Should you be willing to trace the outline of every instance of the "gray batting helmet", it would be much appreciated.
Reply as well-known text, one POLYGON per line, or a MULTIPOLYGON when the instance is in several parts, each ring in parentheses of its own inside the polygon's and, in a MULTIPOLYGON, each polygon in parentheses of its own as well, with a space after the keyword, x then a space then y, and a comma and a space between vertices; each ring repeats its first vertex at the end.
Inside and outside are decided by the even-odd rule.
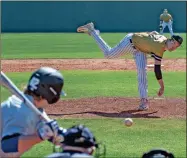
POLYGON ((48 103, 51 104, 56 103, 59 99, 62 93, 64 96, 64 92, 62 90, 64 83, 64 79, 61 73, 55 69, 48 67, 41 67, 33 73, 29 80, 29 82, 27 88, 28 90, 33 92, 36 96, 40 96, 47 100, 48 103))

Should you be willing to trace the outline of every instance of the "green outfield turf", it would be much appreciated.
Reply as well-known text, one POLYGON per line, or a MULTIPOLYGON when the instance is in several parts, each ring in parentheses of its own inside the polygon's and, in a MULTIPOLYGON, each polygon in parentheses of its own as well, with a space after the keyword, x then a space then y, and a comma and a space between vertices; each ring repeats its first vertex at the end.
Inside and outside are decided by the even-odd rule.
MULTIPOLYGON (((20 33, 22 34, 16 33, 15 34, 9 33, 5 33, 1 35, 2 46, 2 58, 6 59, 19 58, 103 58, 103 55, 101 51, 98 47, 94 40, 89 36, 85 34, 79 33, 20 33)), ((181 34, 184 40, 182 47, 178 48, 175 52, 165 52, 164 58, 186 58, 186 33, 181 34)), ((108 44, 112 47, 116 45, 127 33, 103 33, 102 36, 108 44)), ((130 56, 123 56, 127 58, 130 56)), ((170 36, 167 33, 166 36, 170 36)))
MULTIPOLYGON (((138 96, 136 72, 112 71, 97 71, 79 70, 73 71, 67 70, 62 72, 65 79, 65 84, 64 89, 68 95, 67 95, 66 99, 73 98, 82 98, 100 96, 120 96, 129 97, 138 96)), ((186 97, 186 72, 163 72, 163 76, 165 83, 165 97, 186 97)), ((18 87, 23 89, 24 85, 25 87, 31 74, 30 72, 25 73, 21 72, 22 73, 6 73, 18 87)), ((155 96, 159 88, 157 81, 153 72, 148 72, 149 90, 149 96, 155 96)), ((8 96, 8 92, 3 88, 2 91, 2 101, 8 96)))
MULTIPOLYGON (((186 157, 186 124, 185 119, 142 119, 138 118, 134 119, 134 125, 129 128, 123 125, 123 119, 117 119, 108 118, 102 119, 83 119, 58 119, 59 124, 66 128, 72 125, 80 123, 87 125, 94 132, 98 139, 103 141, 107 146, 107 157, 139 157, 144 152, 154 148, 164 148, 174 153, 177 158, 186 157)), ((33 33, 11 34, 7 33, 1 35, 2 43, 2 59, 26 58, 103 58, 102 54, 95 42, 91 37, 84 34, 72 33, 33 33)), ((137 82, 137 76, 135 71, 99 71, 77 70, 67 70, 62 72, 65 79, 65 84, 64 89, 68 95, 64 99, 84 98, 88 97, 105 96, 138 97, 137 82)), ((165 97, 186 97, 186 72, 163 72, 163 76, 165 84, 165 97)), ((22 157, 43 157, 48 154, 52 153, 52 147, 50 143, 45 142, 36 146, 22 157)), ((22 72, 20 73, 6 73, 21 90, 25 87, 32 72, 22 72)), ((182 34, 184 41, 184 45, 174 52, 166 52, 164 56, 166 58, 186 58, 186 34, 182 34)), ((127 34, 123 33, 105 33, 101 36, 112 46, 114 46, 127 34)), ((155 78, 154 72, 148 72, 149 92, 149 96, 156 96, 159 86, 155 78)), ((1 92, 1 100, 5 100, 10 93, 2 87, 1 92)))
MULTIPOLYGON (((66 128, 72 126, 72 125, 81 123, 87 125, 94 132, 98 139, 103 141, 107 146, 107 157, 138 157, 145 151, 147 151, 153 148, 164 148, 174 153, 178 157, 185 157, 186 153, 186 124, 185 119, 142 119, 138 118, 134 119, 134 125, 129 128, 123 125, 123 119, 114 119, 110 118, 100 119, 85 119, 58 119, 59 124, 66 128)), ((82 98, 98 96, 120 96, 127 97, 138 96, 137 89, 136 72, 112 71, 97 71, 79 70, 73 71, 67 70, 62 72, 65 79, 65 84, 64 89, 68 95, 65 99, 78 98, 82 98)), ((165 96, 172 97, 186 97, 186 72, 164 72, 163 75, 165 82, 165 96)), ((22 157, 43 157, 48 154, 52 153, 52 146, 49 142, 44 142, 38 145, 37 145, 31 150, 24 154, 22 157)), ((32 72, 23 72, 21 73, 6 73, 10 78, 19 88, 23 88, 26 84, 32 72)), ((149 84, 149 96, 155 96, 158 89, 158 83, 157 83, 153 72, 148 72, 149 84)), ((1 97, 3 101, 10 94, 3 87, 1 90, 1 97)))
MULTIPOLYGON (((65 128, 70 127, 75 124, 84 124, 92 130, 96 136, 98 140, 102 140, 106 144, 107 148, 107 157, 125 158, 126 157, 141 157, 142 153, 149 150, 153 148, 164 148, 174 153, 177 158, 181 158, 186 156, 186 124, 185 120, 181 119, 180 120, 176 119, 167 120, 165 119, 134 119, 134 125, 130 127, 123 126, 123 119, 68 119, 58 120, 59 124, 65 128)), ((49 142, 45 142, 38 145, 24 155, 23 157, 34 157, 32 156, 42 157, 51 153, 52 153, 52 146, 49 142)))

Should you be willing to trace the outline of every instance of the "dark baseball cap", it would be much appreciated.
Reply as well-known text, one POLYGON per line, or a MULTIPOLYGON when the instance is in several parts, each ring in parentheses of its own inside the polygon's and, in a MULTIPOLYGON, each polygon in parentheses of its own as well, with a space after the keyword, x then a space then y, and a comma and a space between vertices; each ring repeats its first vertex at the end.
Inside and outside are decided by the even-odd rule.
POLYGON ((177 35, 172 35, 174 36, 170 37, 176 41, 181 45, 183 41, 183 38, 181 36, 177 35))

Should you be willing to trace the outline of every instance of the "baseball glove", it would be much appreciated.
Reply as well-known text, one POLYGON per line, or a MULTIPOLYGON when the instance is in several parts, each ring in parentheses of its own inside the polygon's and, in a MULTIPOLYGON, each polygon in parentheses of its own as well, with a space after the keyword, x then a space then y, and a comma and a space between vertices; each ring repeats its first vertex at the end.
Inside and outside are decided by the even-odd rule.
POLYGON ((162 30, 163 28, 163 26, 161 25, 159 25, 159 29, 162 30))

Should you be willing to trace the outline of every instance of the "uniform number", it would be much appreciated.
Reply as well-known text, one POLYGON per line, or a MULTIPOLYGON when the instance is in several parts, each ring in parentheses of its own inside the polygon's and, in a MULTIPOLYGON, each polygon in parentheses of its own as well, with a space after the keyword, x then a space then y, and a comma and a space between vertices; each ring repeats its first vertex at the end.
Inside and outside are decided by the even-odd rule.
POLYGON ((29 84, 30 88, 32 91, 37 90, 38 87, 37 87, 40 81, 38 78, 34 77, 33 77, 30 82, 29 84))

